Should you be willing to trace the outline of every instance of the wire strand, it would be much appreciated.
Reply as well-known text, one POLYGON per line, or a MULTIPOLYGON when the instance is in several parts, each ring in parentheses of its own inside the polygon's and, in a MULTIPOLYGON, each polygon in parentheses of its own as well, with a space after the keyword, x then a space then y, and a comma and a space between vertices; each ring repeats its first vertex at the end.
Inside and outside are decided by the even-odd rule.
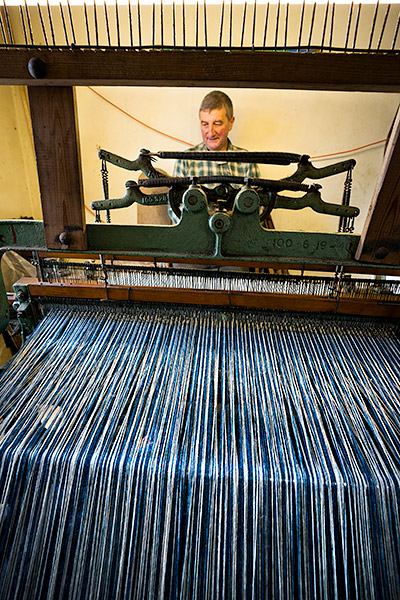
MULTIPOLYGON (((193 143, 186 141, 171 135, 155 128, 138 119, 108 99, 90 86, 87 86, 90 90, 101 98, 106 102, 133 120, 143 126, 159 134, 184 144, 187 146, 193 146, 193 143)), ((373 142, 354 148, 350 149, 322 155, 317 155, 309 157, 313 160, 325 158, 356 152, 372 146, 387 142, 389 137, 373 142)))
POLYGON ((312 159, 318 159, 323 158, 340 155, 344 154, 351 153, 376 145, 383 143, 388 141, 389 138, 387 138, 367 144, 351 149, 333 153, 315 156, 309 157, 312 159))
POLYGON ((151 130, 164 136, 184 144, 188 146, 193 146, 191 143, 161 131, 149 125, 138 119, 114 103, 101 94, 90 86, 88 86, 88 90, 89 89, 109 104, 133 120, 138 123, 151 130))

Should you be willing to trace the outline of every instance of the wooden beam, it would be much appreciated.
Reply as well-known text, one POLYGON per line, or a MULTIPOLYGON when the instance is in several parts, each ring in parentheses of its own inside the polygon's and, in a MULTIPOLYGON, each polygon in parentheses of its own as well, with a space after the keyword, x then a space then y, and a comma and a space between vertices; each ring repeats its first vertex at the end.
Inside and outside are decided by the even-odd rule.
POLYGON ((382 168, 374 194, 356 253, 356 259, 361 261, 380 264, 395 265, 400 265, 400 109, 399 107, 385 154, 382 168))
POLYGON ((105 49, 101 50, 87 49, 39 49, 0 49, 0 84, 19 84, 35 86, 82 85, 193 86, 327 90, 387 92, 400 92, 400 55, 392 54, 383 55, 379 54, 300 53, 232 50, 228 52, 220 50, 163 50, 105 49))
POLYGON ((349 298, 332 299, 325 296, 302 295, 283 293, 248 292, 217 290, 218 291, 175 288, 112 285, 107 287, 101 284, 92 284, 44 283, 32 278, 23 278, 18 281, 18 285, 28 286, 30 297, 46 297, 84 299, 96 299, 116 301, 128 301, 158 303, 164 303, 249 308, 275 310, 293 310, 309 312, 322 312, 396 318, 400 318, 400 302, 387 303, 371 298, 367 299, 349 298))
POLYGON ((52 249, 86 250, 87 246, 82 185, 77 126, 75 120, 75 101, 73 87, 29 87, 28 90, 39 182, 41 196, 46 246, 52 249))

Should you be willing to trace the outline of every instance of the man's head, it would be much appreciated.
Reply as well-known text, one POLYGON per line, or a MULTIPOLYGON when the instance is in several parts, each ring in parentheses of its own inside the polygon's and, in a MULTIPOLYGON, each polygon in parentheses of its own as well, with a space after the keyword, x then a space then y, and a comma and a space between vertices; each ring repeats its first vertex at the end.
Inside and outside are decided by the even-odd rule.
POLYGON ((208 150, 213 151, 226 151, 228 144, 228 135, 234 123, 233 106, 229 97, 224 93, 220 91, 214 91, 209 93, 204 97, 200 107, 199 113, 202 138, 208 150))

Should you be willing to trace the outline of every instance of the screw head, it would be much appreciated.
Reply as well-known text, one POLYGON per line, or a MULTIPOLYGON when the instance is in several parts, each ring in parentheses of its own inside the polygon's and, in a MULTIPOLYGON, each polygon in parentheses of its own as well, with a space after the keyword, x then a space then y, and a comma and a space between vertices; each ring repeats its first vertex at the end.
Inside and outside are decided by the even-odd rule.
POLYGON ((36 79, 40 79, 45 77, 47 73, 47 66, 45 62, 41 58, 37 57, 32 57, 28 62, 28 71, 31 76, 36 79))
POLYGON ((378 248, 375 254, 375 258, 378 259, 383 259, 387 257, 389 253, 389 252, 388 248, 382 246, 378 248))
POLYGON ((71 242, 71 236, 70 234, 66 232, 62 232, 59 236, 59 242, 63 245, 68 246, 71 242))
POLYGON ((243 205, 247 208, 251 208, 253 206, 254 202, 254 198, 248 197, 243 200, 243 205))
POLYGON ((227 214, 221 213, 216 213, 209 219, 209 225, 211 229, 215 233, 220 234, 225 233, 229 229, 230 225, 230 219, 227 214))

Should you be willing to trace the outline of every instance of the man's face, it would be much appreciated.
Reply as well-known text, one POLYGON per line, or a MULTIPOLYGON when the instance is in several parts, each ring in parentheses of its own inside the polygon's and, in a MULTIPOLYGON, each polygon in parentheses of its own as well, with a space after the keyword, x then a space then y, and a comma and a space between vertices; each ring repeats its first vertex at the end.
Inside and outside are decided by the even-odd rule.
POLYGON ((208 150, 213 151, 224 151, 227 149, 228 139, 228 135, 234 123, 234 117, 230 120, 228 120, 225 107, 214 109, 210 111, 200 111, 200 123, 203 142, 204 142, 208 150))

